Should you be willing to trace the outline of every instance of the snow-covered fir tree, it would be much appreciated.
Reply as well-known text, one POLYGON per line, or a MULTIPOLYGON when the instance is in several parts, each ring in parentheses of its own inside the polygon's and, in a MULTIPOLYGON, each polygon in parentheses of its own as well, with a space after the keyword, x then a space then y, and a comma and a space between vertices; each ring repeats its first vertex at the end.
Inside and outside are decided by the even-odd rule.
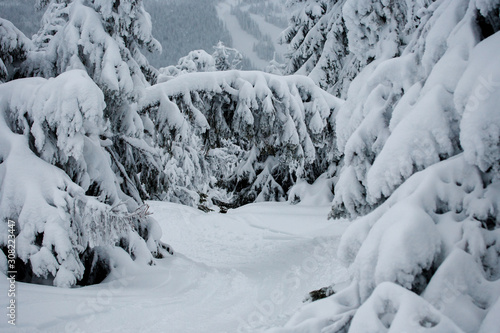
MULTIPOLYGON (((47 171, 32 181, 34 187, 54 186, 54 194, 26 196, 27 188, 11 185, 16 176, 8 176, 2 183, 2 224, 9 219, 18 221, 19 258, 23 264, 21 279, 32 282, 40 278, 53 279, 54 285, 63 286, 99 282, 110 268, 106 247, 119 245, 140 261, 152 264, 153 255, 162 257, 167 247, 159 241, 160 234, 156 222, 139 209, 148 195, 144 188, 155 188, 162 174, 159 170, 159 158, 153 148, 143 138, 143 120, 136 110, 137 100, 150 81, 155 81, 156 74, 139 51, 141 47, 158 48, 156 41, 151 37, 149 19, 140 1, 76 1, 41 1, 38 6, 47 8, 42 27, 22 66, 21 76, 39 75, 50 79, 46 83, 41 79, 15 80, 2 86, 2 114, 6 121, 3 147, 9 147, 11 141, 19 142, 20 149, 4 151, 2 166, 12 174, 23 157, 31 148, 33 164, 47 171), (47 182, 45 173, 53 174, 47 182)), ((28 51, 20 41, 16 47, 13 38, 7 35, 15 52, 28 51)), ((2 54, 3 60, 12 62, 12 50, 2 54)), ((32 171, 27 170, 16 177, 24 177, 32 171)), ((18 34, 17 40, 23 41, 25 37, 11 29, 18 34)))
POLYGON ((144 10, 141 1, 50 1, 47 5, 43 26, 35 40, 39 47, 35 52, 31 52, 25 64, 25 72, 30 75, 40 75, 49 78, 70 69, 84 69, 98 85, 104 93, 106 105, 105 115, 110 121, 112 134, 110 138, 114 144, 108 147, 119 174, 125 180, 121 185, 126 193, 130 195, 138 202, 149 197, 142 185, 153 186, 150 192, 154 192, 161 173, 155 169, 157 156, 145 147, 149 145, 141 139, 143 128, 143 120, 134 108, 142 90, 157 80, 157 71, 149 66, 144 56, 140 51, 142 47, 157 51, 162 48, 151 35, 151 26, 148 15, 144 10), (138 179, 139 173, 144 179, 138 179))
POLYGON ((105 138, 110 125, 103 116, 104 108, 104 96, 84 71, 72 70, 48 80, 37 78, 15 80, 1 85, 2 118, 2 187, 0 205, 3 232, 2 247, 7 245, 7 219, 16 221, 18 269, 18 279, 31 282, 47 279, 58 286, 71 286, 77 283, 85 284, 99 282, 110 269, 109 247, 121 243, 138 262, 151 263, 153 258, 151 254, 163 255, 156 222, 138 210, 132 212, 129 207, 139 208, 138 204, 120 190, 119 181, 112 168, 110 156, 104 148, 111 142, 105 138))
MULTIPOLYGON (((351 268, 352 280, 350 286, 323 300, 308 305, 294 316, 285 327, 270 332, 322 331, 335 332, 396 332, 426 330, 440 332, 488 332, 494 329, 500 301, 498 236, 499 206, 498 96, 500 77, 498 57, 500 21, 498 1, 369 1, 347 0, 333 15, 341 16, 345 26, 349 53, 359 65, 359 72, 349 85, 346 100, 336 116, 337 147, 342 155, 331 215, 354 219, 341 240, 338 255, 351 268)), ((317 2, 310 0, 300 5, 313 7, 317 2)))
POLYGON ((243 58, 242 54, 236 49, 225 46, 223 42, 219 41, 215 47, 214 45, 214 51, 212 55, 215 61, 216 70, 220 71, 240 69, 243 58))
POLYGON ((391 57, 398 55, 408 42, 407 38, 419 23, 421 13, 429 5, 430 1, 407 2, 391 1, 370 1, 360 2, 341 0, 319 0, 315 1, 287 1, 291 12, 289 27, 282 33, 281 42, 289 45, 287 73, 291 74, 295 73, 309 76, 319 85, 326 90, 339 97, 346 98, 350 83, 360 70, 375 59, 391 57))
MULTIPOLYGON (((289 19, 290 23, 288 28, 282 33, 281 42, 289 45, 287 73, 294 73, 298 71, 308 62, 313 62, 312 67, 317 63, 317 59, 321 52, 325 43, 325 39, 322 33, 322 29, 326 28, 323 23, 317 23, 328 18, 327 11, 327 1, 307 1, 297 0, 295 1, 288 1, 287 5, 291 14, 289 19)), ((308 74, 310 70, 305 68, 304 71, 308 74)))

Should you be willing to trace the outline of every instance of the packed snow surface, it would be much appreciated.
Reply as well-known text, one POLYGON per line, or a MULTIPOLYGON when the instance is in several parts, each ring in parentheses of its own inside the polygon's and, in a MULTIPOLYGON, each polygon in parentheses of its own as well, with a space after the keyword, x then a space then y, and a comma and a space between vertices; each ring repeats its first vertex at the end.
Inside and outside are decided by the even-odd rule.
MULTIPOLYGON (((165 202, 149 202, 154 217, 162 227, 163 240, 171 244, 176 252, 174 256, 156 261, 156 266, 135 265, 124 251, 116 263, 112 275, 101 284, 81 288, 65 289, 32 284, 17 283, 17 303, 18 307, 16 329, 12 329, 4 320, 0 322, 0 332, 162 332, 253 332, 284 324, 301 305, 308 292, 334 283, 340 287, 348 280, 348 272, 337 260, 335 254, 340 237, 348 223, 325 219, 331 206, 291 205, 287 203, 263 203, 247 205, 224 214, 202 212, 193 208, 165 202)), ((0 289, 7 290, 7 278, 0 280, 0 289)), ((0 305, 5 309, 8 299, 4 292, 0 305)))

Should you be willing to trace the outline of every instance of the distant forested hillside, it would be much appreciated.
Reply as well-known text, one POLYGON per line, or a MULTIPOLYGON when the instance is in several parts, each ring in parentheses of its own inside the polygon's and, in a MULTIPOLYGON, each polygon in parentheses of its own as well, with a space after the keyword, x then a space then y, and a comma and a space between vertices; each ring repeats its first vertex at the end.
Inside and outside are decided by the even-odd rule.
POLYGON ((210 53, 214 52, 213 48, 219 40, 223 41, 225 45, 230 46, 232 45, 231 37, 224 25, 217 16, 215 8, 216 0, 146 0, 144 3, 146 10, 150 13, 153 26, 153 34, 158 41, 162 44, 164 51, 160 54, 148 55, 148 59, 153 66, 160 67, 177 64, 178 59, 186 55, 191 51, 195 49, 202 49, 210 53))
MULTIPOLYGON (((161 67, 177 64, 178 59, 186 55, 194 49, 202 49, 210 53, 214 52, 213 48, 220 39, 226 45, 231 47, 232 43, 230 34, 217 16, 215 8, 216 0, 145 0, 144 4, 146 9, 151 16, 153 27, 153 35, 162 45, 164 51, 160 54, 147 54, 149 62, 156 67, 161 67)), ((43 11, 35 10, 35 0, 0 0, 0 11, 3 17, 13 22, 26 36, 30 37, 37 32, 41 25, 43 11)))

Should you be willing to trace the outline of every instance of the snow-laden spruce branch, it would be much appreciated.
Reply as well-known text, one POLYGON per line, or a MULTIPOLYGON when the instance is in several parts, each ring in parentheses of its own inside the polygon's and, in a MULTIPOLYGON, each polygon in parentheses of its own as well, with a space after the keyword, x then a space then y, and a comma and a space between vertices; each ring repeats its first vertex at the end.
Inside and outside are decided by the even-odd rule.
MULTIPOLYGON (((198 151, 198 159, 203 160, 207 154, 212 157, 208 172, 209 177, 217 176, 216 182, 223 182, 227 188, 243 187, 238 194, 245 194, 248 200, 280 200, 286 197, 286 191, 299 178, 314 180, 320 173, 325 171, 334 157, 334 152, 328 149, 334 145, 333 120, 342 102, 316 86, 312 80, 302 76, 280 76, 259 72, 225 71, 217 72, 184 74, 162 83, 147 88, 139 104, 139 113, 150 117, 154 124, 154 128, 145 128, 151 137, 170 151, 176 147, 189 147, 198 151), (232 153, 236 160, 234 167, 225 175, 216 172, 232 153), (228 153, 228 149, 235 150, 228 153)), ((184 169, 184 173, 195 174, 195 170, 184 169)))

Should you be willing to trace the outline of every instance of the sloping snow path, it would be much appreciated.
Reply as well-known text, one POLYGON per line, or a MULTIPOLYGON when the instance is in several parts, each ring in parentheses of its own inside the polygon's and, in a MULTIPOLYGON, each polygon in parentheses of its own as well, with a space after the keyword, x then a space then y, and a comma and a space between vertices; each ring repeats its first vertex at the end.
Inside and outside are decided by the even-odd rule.
MULTIPOLYGON (((144 267, 130 264, 125 256, 115 274, 99 285, 73 289, 63 289, 47 286, 17 283, 17 321, 16 330, 7 324, 7 319, 0 320, 0 332, 170 332, 174 333, 195 332, 254 332, 285 323, 291 314, 298 308, 309 291, 335 283, 341 284, 348 279, 347 271, 336 259, 336 251, 340 236, 346 227, 346 223, 326 220, 330 205, 317 207, 297 205, 293 206, 286 203, 259 203, 231 210, 227 214, 205 213, 189 207, 163 202, 150 202, 151 210, 163 229, 163 240, 171 244, 176 252, 174 256, 157 261, 157 265, 144 267)), ((2 309, 7 305, 7 280, 2 278, 0 284, 2 309)))

